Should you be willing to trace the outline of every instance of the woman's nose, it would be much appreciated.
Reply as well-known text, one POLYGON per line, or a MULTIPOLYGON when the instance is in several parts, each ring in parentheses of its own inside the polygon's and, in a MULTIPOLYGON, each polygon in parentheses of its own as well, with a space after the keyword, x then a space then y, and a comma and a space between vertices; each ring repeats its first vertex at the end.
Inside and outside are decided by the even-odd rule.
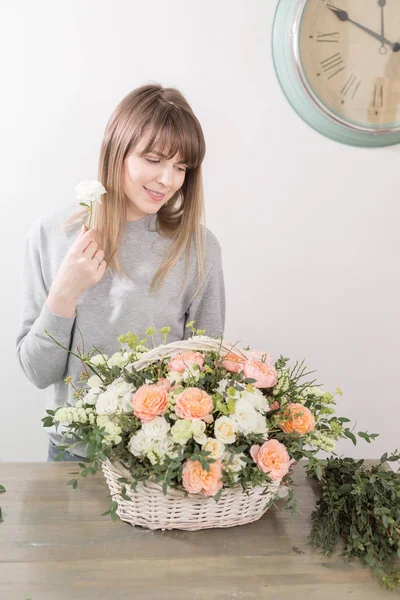
POLYGON ((172 171, 173 167, 170 167, 166 166, 168 167, 163 167, 160 171, 158 177, 158 182, 162 183, 165 187, 170 187, 172 184, 172 171))

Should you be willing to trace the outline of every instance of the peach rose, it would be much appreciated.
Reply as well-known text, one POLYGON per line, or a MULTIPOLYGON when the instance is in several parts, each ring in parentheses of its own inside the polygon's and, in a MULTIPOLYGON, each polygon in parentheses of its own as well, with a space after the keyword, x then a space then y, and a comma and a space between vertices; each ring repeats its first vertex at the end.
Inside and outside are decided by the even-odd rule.
POLYGON ((191 351, 187 351, 176 356, 169 361, 168 366, 169 369, 178 372, 183 373, 187 368, 191 368, 195 363, 202 369, 204 362, 204 356, 200 353, 191 351))
POLYGON ((244 374, 246 378, 252 378, 257 380, 252 385, 258 388, 268 388, 272 387, 277 384, 278 379, 278 375, 276 370, 272 364, 255 359, 248 359, 244 364, 244 374))
POLYGON ((243 370, 244 364, 244 360, 232 352, 228 352, 224 357, 224 359, 220 365, 229 372, 238 373, 243 370))
MULTIPOLYGON (((171 389, 171 383, 166 378, 162 378, 158 380, 155 385, 158 386, 164 387, 168 393, 171 389)), ((176 387, 178 387, 177 385, 176 387)))
POLYGON ((197 493, 202 492, 208 496, 214 496, 223 485, 221 480, 222 472, 222 462, 220 459, 212 463, 209 464, 209 472, 203 469, 199 461, 187 460, 182 471, 182 484, 187 491, 191 493, 197 493))
POLYGON ((193 387, 188 387, 176 398, 175 412, 180 418, 189 420, 200 419, 208 419, 210 414, 213 409, 213 402, 211 396, 201 389, 193 387))
POLYGON ((133 394, 132 401, 134 414, 143 422, 149 422, 157 416, 162 416, 167 408, 167 390, 162 386, 152 384, 150 385, 143 385, 133 394))
POLYGON ((289 403, 285 409, 283 417, 284 421, 280 423, 280 428, 286 433, 290 433, 305 434, 314 430, 315 426, 315 420, 313 415, 309 409, 300 403, 289 403))
POLYGON ((272 480, 280 480, 288 473, 290 464, 290 457, 284 445, 275 439, 271 439, 263 444, 261 447, 258 445, 253 445, 250 450, 251 456, 256 463, 259 469, 268 474, 272 480))

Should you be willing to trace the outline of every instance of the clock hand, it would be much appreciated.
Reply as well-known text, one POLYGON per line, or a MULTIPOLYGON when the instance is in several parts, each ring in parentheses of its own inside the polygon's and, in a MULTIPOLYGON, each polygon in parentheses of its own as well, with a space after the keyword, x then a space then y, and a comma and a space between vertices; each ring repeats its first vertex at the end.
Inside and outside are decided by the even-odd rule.
POLYGON ((388 44, 392 49, 394 53, 400 51, 400 42, 393 43, 381 35, 377 33, 355 21, 349 18, 349 16, 347 12, 336 7, 331 4, 325 5, 342 21, 347 21, 353 24, 365 32, 379 41, 388 44))
POLYGON ((386 4, 386 0, 378 0, 378 3, 381 8, 381 43, 380 50, 379 50, 381 54, 386 54, 387 50, 384 41, 385 32, 384 23, 384 8, 386 4))

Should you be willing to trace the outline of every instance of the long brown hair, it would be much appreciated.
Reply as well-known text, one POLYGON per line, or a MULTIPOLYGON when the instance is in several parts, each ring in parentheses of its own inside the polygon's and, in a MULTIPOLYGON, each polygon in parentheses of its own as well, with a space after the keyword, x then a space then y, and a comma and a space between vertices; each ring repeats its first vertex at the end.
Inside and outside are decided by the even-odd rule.
MULTIPOLYGON (((163 153, 167 149, 167 158, 171 159, 178 153, 187 167, 184 183, 181 188, 157 213, 157 229, 161 235, 172 239, 169 251, 155 274, 150 287, 150 293, 159 290, 165 278, 182 254, 186 250, 185 279, 187 272, 191 241, 195 240, 197 256, 197 292, 204 277, 205 247, 205 223, 203 187, 201 166, 205 155, 206 147, 201 125, 181 92, 174 88, 165 88, 158 84, 148 84, 135 89, 122 99, 108 121, 101 146, 98 169, 98 179, 105 186, 107 193, 101 204, 95 203, 93 207, 93 224, 99 244, 105 253, 105 259, 109 266, 121 275, 128 276, 121 265, 118 251, 127 217, 127 201, 122 182, 123 159, 134 149, 145 132, 150 131, 151 135, 143 154, 151 152, 156 148, 163 153)), ((65 225, 85 214, 89 209, 83 209, 68 220, 65 225)))

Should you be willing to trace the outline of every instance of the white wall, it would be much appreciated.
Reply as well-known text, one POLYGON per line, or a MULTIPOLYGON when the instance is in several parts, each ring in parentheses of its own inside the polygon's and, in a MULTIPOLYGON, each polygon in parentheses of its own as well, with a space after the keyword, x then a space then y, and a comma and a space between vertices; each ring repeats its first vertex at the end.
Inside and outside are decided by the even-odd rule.
POLYGON ((339 413, 359 422, 356 428, 382 434, 373 445, 340 443, 339 451, 348 455, 375 457, 398 446, 399 410, 398 390, 399 354, 399 147, 368 150, 346 147, 322 137, 302 122, 285 100, 274 75, 270 49, 271 29, 276 0, 203 0, 197 3, 181 0, 142 2, 135 0, 73 0, 65 4, 45 0, 25 1, 2 6, 3 33, 1 37, 2 85, 1 203, 3 222, 1 241, 2 276, 1 414, 0 459, 32 462, 46 459, 47 437, 41 423, 46 391, 37 390, 24 376, 15 358, 15 337, 18 328, 24 236, 35 217, 74 201, 74 184, 83 179, 96 179, 98 152, 106 121, 119 100, 135 87, 153 81, 180 89, 192 105, 203 126, 208 147, 204 168, 208 226, 219 238, 223 251, 227 298, 226 336, 270 352, 276 359, 280 355, 306 360, 310 370, 317 370, 318 382, 331 392, 339 385, 345 394, 339 401, 339 413))

